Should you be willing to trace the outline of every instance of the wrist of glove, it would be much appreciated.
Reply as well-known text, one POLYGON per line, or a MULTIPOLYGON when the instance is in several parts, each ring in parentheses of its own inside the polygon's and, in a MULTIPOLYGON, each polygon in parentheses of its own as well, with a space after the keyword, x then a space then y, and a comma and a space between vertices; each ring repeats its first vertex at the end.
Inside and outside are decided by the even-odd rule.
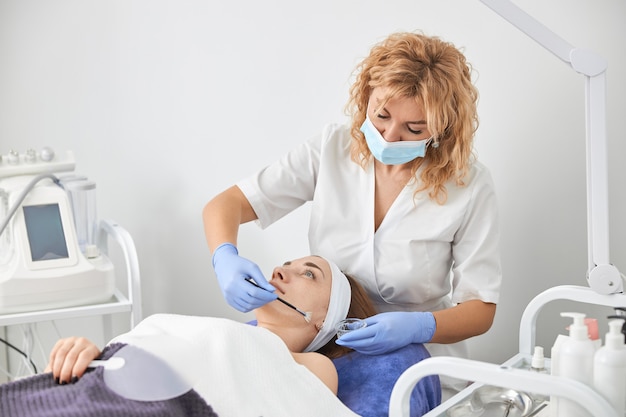
POLYGON ((353 349, 361 353, 374 355, 388 353, 413 343, 425 343, 431 341, 436 329, 436 322, 432 312, 386 312, 365 319, 368 326, 345 334, 338 339, 336 343, 353 349))
POLYGON ((258 265, 240 256, 236 247, 230 243, 224 243, 216 248, 213 254, 212 261, 219 285, 225 298, 229 305, 242 312, 247 312, 266 304, 276 299, 275 288, 269 284, 263 275, 258 265), (252 278, 261 288, 255 286, 245 280, 252 278))

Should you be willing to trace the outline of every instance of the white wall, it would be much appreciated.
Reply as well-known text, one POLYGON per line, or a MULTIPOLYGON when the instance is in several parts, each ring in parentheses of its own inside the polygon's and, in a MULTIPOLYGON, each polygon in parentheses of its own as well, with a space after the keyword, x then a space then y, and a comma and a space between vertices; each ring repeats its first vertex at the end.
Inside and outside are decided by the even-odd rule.
MULTIPOLYGON (((74 150, 78 171, 97 181, 99 215, 122 223, 134 237, 140 259, 145 313, 166 312, 248 318, 227 308, 215 282, 202 229, 201 210, 206 201, 226 187, 267 164, 332 121, 345 121, 343 111, 352 70, 373 44, 395 30, 422 30, 429 35, 438 35, 462 48, 477 71, 481 123, 476 142, 477 155, 492 171, 500 199, 504 279, 501 301, 492 331, 473 341, 474 357, 499 363, 517 352, 518 325, 522 311, 531 298, 546 288, 561 284, 584 285, 587 266, 584 122, 584 78, 476 0, 319 0, 311 3, 280 0, 200 1, 0 0, 0 153, 49 146, 61 151, 74 150)), ((626 104, 626 53, 626 3, 622 0, 520 0, 516 3, 576 46, 589 48, 608 59, 608 133, 612 262, 626 271, 626 195, 623 186, 626 170, 621 157, 626 153, 622 114, 626 104)), ((308 253, 306 237, 308 208, 304 208, 263 232, 253 225, 243 226, 239 245, 244 255, 257 261, 268 275, 273 264, 308 253)), ((557 317, 558 309, 546 316, 538 341, 548 347, 567 322, 557 317)))

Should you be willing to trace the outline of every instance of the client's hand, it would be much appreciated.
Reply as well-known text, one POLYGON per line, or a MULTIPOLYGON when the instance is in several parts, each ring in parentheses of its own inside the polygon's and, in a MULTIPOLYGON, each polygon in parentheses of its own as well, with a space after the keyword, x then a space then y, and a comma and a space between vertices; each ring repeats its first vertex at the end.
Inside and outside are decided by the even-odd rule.
POLYGON ((100 355, 101 351, 94 343, 83 337, 70 337, 58 341, 53 348, 49 357, 49 363, 46 368, 45 372, 52 372, 53 377, 57 383, 64 384, 74 382, 83 375, 89 363, 100 355))
POLYGON ((219 246, 214 252, 212 261, 217 277, 218 282, 226 300, 232 307, 242 312, 247 312, 264 305, 272 301, 276 300, 277 296, 274 292, 275 288, 269 284, 263 275, 258 265, 238 255, 237 248, 228 242, 219 246), (252 278, 261 288, 259 288, 246 281, 246 278, 252 278))
POLYGON ((385 312, 365 319, 367 327, 349 332, 343 335, 335 342, 340 345, 348 347, 365 354, 375 355, 391 352, 412 343, 425 343, 431 341, 436 329, 436 324, 433 314, 429 312, 385 312))

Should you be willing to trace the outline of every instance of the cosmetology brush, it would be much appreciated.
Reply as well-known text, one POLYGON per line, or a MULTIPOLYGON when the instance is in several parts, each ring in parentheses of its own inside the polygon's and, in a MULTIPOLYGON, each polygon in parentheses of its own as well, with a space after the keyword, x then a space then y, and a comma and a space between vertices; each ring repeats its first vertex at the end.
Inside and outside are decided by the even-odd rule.
MULTIPOLYGON (((285 300, 279 297, 276 299, 302 315, 307 323, 310 323, 311 321, 312 312, 304 312, 285 300)), ((260 286, 250 278, 246 278, 246 281, 257 287, 266 291, 268 291, 266 289, 260 286)))

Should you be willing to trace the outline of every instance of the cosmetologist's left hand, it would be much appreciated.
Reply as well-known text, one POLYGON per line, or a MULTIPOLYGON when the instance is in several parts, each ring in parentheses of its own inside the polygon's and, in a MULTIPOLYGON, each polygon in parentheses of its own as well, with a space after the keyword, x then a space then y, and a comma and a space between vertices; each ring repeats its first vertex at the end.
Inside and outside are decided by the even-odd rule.
POLYGON ((425 343, 431 341, 436 329, 436 322, 432 312, 385 312, 365 319, 367 327, 346 333, 337 339, 336 343, 342 346, 349 347, 363 354, 376 355, 391 352, 412 343, 425 343))

